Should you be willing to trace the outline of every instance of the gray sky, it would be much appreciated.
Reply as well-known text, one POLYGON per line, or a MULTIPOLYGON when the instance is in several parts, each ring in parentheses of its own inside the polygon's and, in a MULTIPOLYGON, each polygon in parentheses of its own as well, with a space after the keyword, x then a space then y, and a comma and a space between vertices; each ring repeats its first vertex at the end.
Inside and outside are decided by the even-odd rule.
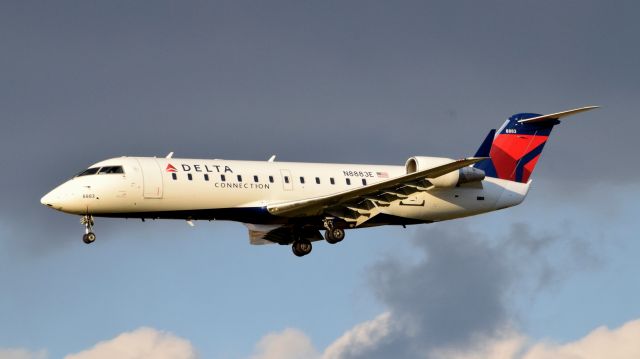
MULTIPOLYGON (((256 160, 277 154, 279 160, 402 164, 411 155, 472 156, 489 129, 497 127, 511 114, 519 112, 549 113, 587 105, 602 105, 602 109, 566 119, 554 132, 534 175, 538 200, 522 210, 518 219, 502 213, 485 220, 510 226, 517 220, 536 230, 543 224, 531 215, 543 216, 550 203, 576 202, 564 209, 574 231, 596 233, 602 229, 579 222, 584 217, 617 221, 611 213, 639 195, 636 134, 640 129, 635 113, 640 91, 638 2, 558 1, 425 2, 421 1, 284 1, 148 2, 4 1, 0 5, 0 163, 4 171, 0 212, 1 283, 14 291, 0 303, 0 313, 30 313, 24 299, 34 293, 15 284, 32 280, 43 296, 65 289, 83 294, 96 289, 82 273, 67 283, 63 269, 44 276, 53 265, 72 271, 90 258, 104 265, 99 276, 114 291, 103 289, 104 300, 125 305, 112 297, 139 282, 155 295, 166 296, 153 311, 133 305, 118 319, 93 335, 78 336, 72 328, 61 330, 79 339, 50 343, 51 325, 34 332, 36 313, 17 329, 0 323, 0 346, 47 350, 55 357, 84 349, 119 333, 145 325, 182 333, 209 356, 224 353, 234 356, 268 332, 292 326, 302 329, 321 349, 357 322, 395 306, 374 292, 364 274, 392 245, 386 235, 410 249, 411 233, 383 229, 362 232, 362 241, 329 250, 302 264, 289 259, 275 266, 281 271, 321 270, 325 261, 336 264, 334 283, 317 285, 341 293, 334 300, 343 319, 330 323, 311 314, 298 316, 277 310, 246 331, 245 342, 221 341, 214 350, 192 332, 210 329, 205 323, 171 321, 172 300, 191 308, 188 296, 177 298, 147 282, 151 268, 137 268, 129 262, 143 258, 152 266, 171 261, 178 279, 189 274, 179 268, 204 271, 200 283, 211 283, 211 290, 246 295, 304 298, 312 307, 322 303, 322 291, 307 299, 302 289, 259 292, 235 288, 237 282, 211 274, 235 269, 248 286, 261 287, 250 274, 272 264, 291 254, 282 248, 261 250, 247 246, 243 227, 228 225, 201 226, 194 232, 177 223, 149 224, 107 220, 97 223, 104 248, 89 255, 79 241, 82 230, 75 218, 50 211, 38 204, 40 196, 78 171, 104 158, 126 155, 162 156, 173 150, 177 157, 206 157, 256 160), (121 258, 123 267, 142 271, 125 279, 120 271, 105 273, 112 265, 109 254, 121 258), (211 261, 217 265, 193 268, 194 253, 215 249, 211 261), (612 188, 630 193, 630 198, 594 197, 593 193, 612 188), (219 255, 235 256, 247 266, 238 269, 219 255), (173 258, 168 254, 186 245, 185 257, 173 258), (216 243, 172 242, 195 237, 216 243), (362 301, 364 309, 358 310, 344 302, 362 301), (339 269, 354 273, 342 280, 339 269), (372 249, 360 249, 369 238, 372 249), (126 321, 132 311, 141 316, 126 321)), ((66 307, 75 324, 82 314, 68 308, 75 303, 71 297, 68 303, 38 309, 39 318, 55 324, 66 307)), ((141 290, 129 300, 140 304, 152 297, 141 290)), ((199 307, 199 314, 215 322, 218 315, 199 307)), ((508 319, 519 315, 515 310, 500 312, 508 319)), ((235 314, 239 306, 217 304, 235 314)), ((616 313, 628 320, 640 313, 616 313)), ((118 317, 114 306, 103 315, 118 317)), ((429 253, 438 243, 419 247, 429 253)), ((482 232, 489 238, 497 237, 486 227, 482 232)), ((531 332, 544 333, 533 321, 531 332)), ((615 222, 628 229, 631 223, 615 222)))

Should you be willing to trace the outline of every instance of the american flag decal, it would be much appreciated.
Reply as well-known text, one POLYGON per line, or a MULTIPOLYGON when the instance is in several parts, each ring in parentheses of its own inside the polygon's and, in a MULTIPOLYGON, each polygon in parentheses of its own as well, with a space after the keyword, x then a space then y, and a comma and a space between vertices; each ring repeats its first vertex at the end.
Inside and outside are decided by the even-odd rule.
POLYGON ((377 177, 380 178, 387 178, 389 177, 387 172, 376 172, 377 177))

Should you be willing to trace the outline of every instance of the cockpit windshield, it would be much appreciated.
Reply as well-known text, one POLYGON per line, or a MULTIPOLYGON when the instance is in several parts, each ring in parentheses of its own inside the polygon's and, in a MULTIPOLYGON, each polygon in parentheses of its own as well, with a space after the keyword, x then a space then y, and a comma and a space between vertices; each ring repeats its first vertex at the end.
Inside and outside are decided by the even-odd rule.
POLYGON ((106 166, 99 169, 98 174, 122 174, 124 173, 123 168, 122 166, 106 166))
POLYGON ((122 166, 106 166, 102 167, 95 167, 89 168, 81 172, 74 177, 79 177, 83 176, 92 175, 99 174, 97 175, 108 174, 124 174, 124 171, 122 166))
POLYGON ((76 177, 77 177, 96 174, 100 168, 98 167, 93 167, 95 168, 90 168, 83 171, 77 174, 76 177))

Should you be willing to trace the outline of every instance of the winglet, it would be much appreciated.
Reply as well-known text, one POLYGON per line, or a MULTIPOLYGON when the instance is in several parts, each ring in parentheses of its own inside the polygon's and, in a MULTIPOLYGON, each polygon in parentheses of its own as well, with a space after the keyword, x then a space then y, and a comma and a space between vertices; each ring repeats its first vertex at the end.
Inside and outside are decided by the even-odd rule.
POLYGON ((600 106, 588 106, 584 107, 570 110, 551 114, 539 116, 531 118, 524 119, 517 121, 520 123, 528 123, 541 122, 551 120, 558 120, 564 117, 598 108, 600 106))

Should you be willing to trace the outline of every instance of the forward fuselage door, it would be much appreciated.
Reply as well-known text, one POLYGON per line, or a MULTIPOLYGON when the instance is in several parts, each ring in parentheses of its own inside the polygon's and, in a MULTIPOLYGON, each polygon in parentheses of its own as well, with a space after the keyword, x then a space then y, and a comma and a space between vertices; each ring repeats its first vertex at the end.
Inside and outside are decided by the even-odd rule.
POLYGON ((163 189, 162 174, 160 166, 155 158, 141 158, 137 160, 142 170, 143 180, 143 198, 162 198, 163 194, 163 189))
POLYGON ((286 169, 282 169, 280 170, 282 183, 283 184, 283 188, 285 191, 289 191, 293 190, 293 179, 291 175, 290 170, 286 169))

